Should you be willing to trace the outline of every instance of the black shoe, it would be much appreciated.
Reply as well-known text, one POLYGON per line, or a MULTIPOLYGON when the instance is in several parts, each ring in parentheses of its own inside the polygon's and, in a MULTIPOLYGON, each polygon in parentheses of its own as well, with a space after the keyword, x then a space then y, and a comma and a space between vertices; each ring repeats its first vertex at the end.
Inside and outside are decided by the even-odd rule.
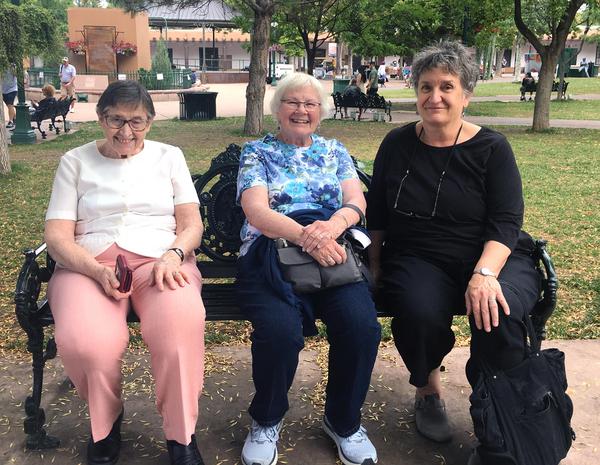
POLYGON ((190 443, 185 446, 173 440, 167 440, 167 447, 171 463, 171 465, 204 465, 204 463, 197 446, 195 435, 192 435, 190 443))
POLYGON ((440 399, 439 394, 432 394, 416 400, 415 403, 415 418, 417 431, 424 436, 436 442, 446 442, 450 440, 452 435, 446 412, 444 401, 440 399))
POLYGON ((124 411, 123 409, 120 414, 107 437, 97 442, 93 442, 92 438, 89 440, 87 452, 87 461, 89 465, 115 465, 119 458, 121 439, 120 429, 123 417, 124 411))

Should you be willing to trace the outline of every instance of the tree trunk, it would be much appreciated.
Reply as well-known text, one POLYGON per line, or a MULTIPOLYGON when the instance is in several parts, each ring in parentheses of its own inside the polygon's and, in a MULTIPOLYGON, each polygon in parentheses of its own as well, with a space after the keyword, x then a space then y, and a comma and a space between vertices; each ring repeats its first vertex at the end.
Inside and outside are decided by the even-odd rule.
POLYGON ((266 81, 266 77, 268 58, 268 49, 272 14, 272 10, 261 11, 255 10, 254 26, 251 41, 251 52, 249 76, 249 82, 246 92, 246 115, 244 127, 244 134, 254 136, 260 135, 263 130, 264 100, 266 81))
POLYGON ((554 72, 558 57, 546 54, 542 56, 542 64, 537 85, 532 129, 535 131, 542 131, 548 129, 550 125, 549 120, 551 92, 554 79, 554 72))
POLYGON ((517 34, 515 39, 514 50, 514 65, 513 82, 520 82, 521 80, 520 73, 521 65, 521 38, 520 34, 517 34))
POLYGON ((9 158, 8 143, 5 127, 4 106, 3 102, 0 102, 0 163, 0 174, 6 174, 11 172, 10 157, 9 158))
POLYGON ((343 42, 339 41, 337 42, 336 51, 336 59, 335 74, 338 76, 342 74, 341 70, 343 65, 342 61, 343 53, 343 46, 344 46, 343 42))
POLYGON ((496 60, 495 58, 496 66, 495 77, 499 78, 502 77, 503 62, 502 64, 504 53, 504 49, 501 48, 497 48, 496 51, 496 60))
POLYGON ((310 48, 312 49, 307 50, 307 68, 306 70, 307 74, 313 75, 313 72, 315 63, 316 53, 316 49, 314 48, 310 48))

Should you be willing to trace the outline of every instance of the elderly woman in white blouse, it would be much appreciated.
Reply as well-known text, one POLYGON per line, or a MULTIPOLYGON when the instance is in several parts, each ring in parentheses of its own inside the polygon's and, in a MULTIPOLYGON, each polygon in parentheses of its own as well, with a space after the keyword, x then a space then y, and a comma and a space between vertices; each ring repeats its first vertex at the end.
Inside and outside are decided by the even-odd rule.
POLYGON ((128 342, 127 314, 131 303, 140 320, 142 335, 150 350, 158 410, 163 418, 163 428, 172 465, 203 465, 194 434, 198 413, 198 400, 203 382, 204 328, 205 312, 200 293, 201 277, 195 265, 194 249, 199 245, 203 229, 198 207, 199 202, 182 151, 175 147, 145 139, 155 115, 153 103, 147 91, 135 81, 117 81, 108 86, 97 103, 97 113, 105 138, 68 151, 60 160, 46 217, 45 241, 58 266, 49 283, 48 295, 55 322, 56 339, 66 372, 75 385, 78 393, 88 403, 91 422, 91 435, 87 450, 87 462, 92 465, 114 464, 118 460, 121 440, 120 427, 124 412, 121 397, 121 361, 128 342), (123 256, 132 272, 131 289, 122 288, 114 269, 118 255, 123 256))

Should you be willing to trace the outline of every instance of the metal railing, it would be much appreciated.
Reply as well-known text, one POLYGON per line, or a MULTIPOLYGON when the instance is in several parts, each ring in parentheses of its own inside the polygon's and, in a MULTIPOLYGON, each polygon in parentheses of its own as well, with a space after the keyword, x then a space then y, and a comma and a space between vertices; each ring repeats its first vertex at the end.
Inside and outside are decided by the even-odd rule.
MULTIPOLYGON (((94 75, 107 75, 109 83, 120 79, 136 80, 149 90, 185 89, 191 87, 192 83, 190 69, 176 69, 161 73, 141 69, 133 72, 113 73, 108 73, 86 72, 81 74, 94 75)), ((40 88, 49 83, 53 85, 57 90, 61 87, 58 70, 46 68, 32 68, 28 71, 29 75, 29 86, 40 88)), ((77 90, 77 81, 74 86, 77 90)))

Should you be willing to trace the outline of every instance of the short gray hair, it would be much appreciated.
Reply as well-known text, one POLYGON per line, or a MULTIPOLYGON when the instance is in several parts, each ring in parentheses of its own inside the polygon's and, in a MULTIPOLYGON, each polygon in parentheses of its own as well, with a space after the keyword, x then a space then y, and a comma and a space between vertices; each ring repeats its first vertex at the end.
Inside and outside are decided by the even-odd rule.
POLYGON ((445 41, 438 44, 430 46, 419 52, 416 56, 412 66, 412 78, 414 85, 415 92, 418 93, 418 85, 421 74, 431 70, 439 68, 450 74, 458 76, 464 91, 468 94, 472 94, 475 87, 479 71, 477 66, 466 48, 460 43, 453 41, 445 41))
POLYGON ((270 107, 272 115, 276 116, 279 112, 281 104, 281 100, 287 92, 309 86, 313 88, 317 93, 319 97, 320 109, 320 119, 322 120, 329 116, 330 108, 330 96, 325 90, 319 81, 313 76, 303 73, 295 73, 287 73, 277 84, 277 88, 271 100, 270 107))
POLYGON ((96 110, 97 114, 101 115, 105 114, 109 107, 118 108, 118 107, 135 108, 141 106, 147 114, 150 119, 154 118, 156 114, 152 99, 147 90, 140 84, 136 81, 130 80, 118 80, 111 83, 104 91, 101 95, 97 103, 96 110))

